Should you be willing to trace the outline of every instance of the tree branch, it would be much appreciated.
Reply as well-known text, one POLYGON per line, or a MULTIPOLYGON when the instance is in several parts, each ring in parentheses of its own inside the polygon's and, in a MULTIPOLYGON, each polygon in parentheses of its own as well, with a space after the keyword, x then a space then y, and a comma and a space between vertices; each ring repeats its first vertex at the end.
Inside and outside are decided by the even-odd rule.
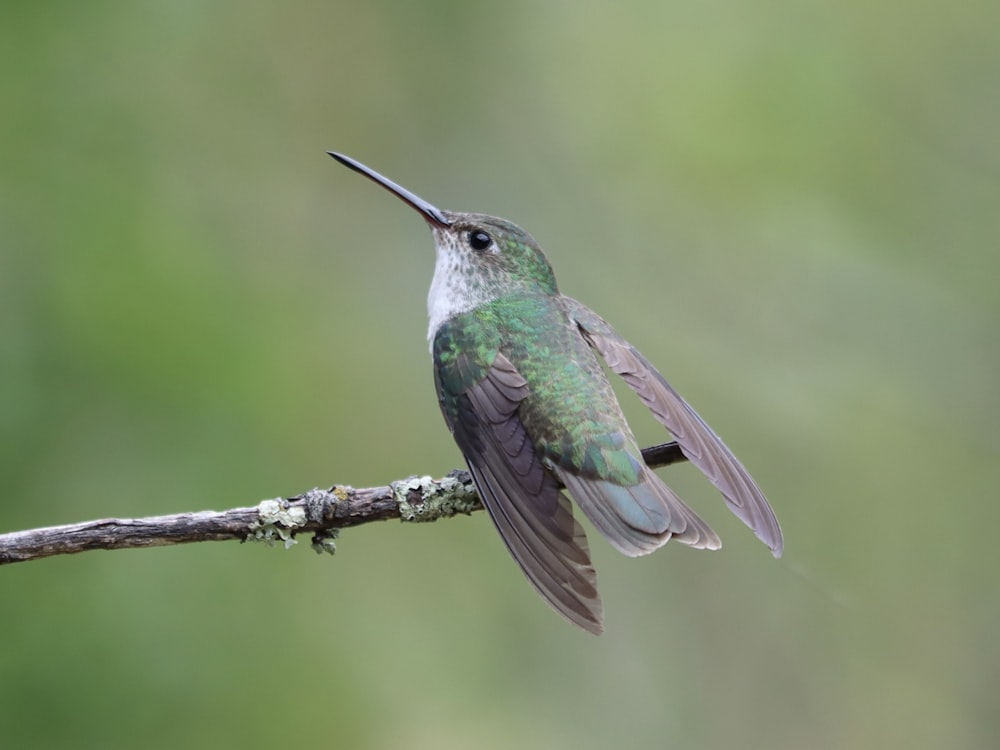
MULTIPOLYGON (((287 548, 295 543, 295 536, 303 531, 314 533, 312 545, 317 552, 334 552, 337 530, 370 522, 393 519, 417 522, 428 522, 462 513, 468 514, 482 507, 469 474, 464 471, 453 471, 443 478, 413 477, 384 486, 360 489, 339 485, 326 490, 315 489, 298 496, 264 501, 253 507, 237 508, 221 512, 207 511, 132 519, 105 519, 74 524, 0 534, 0 565, 96 549, 124 549, 224 540, 283 542, 287 548)), ((656 468, 686 460, 677 443, 673 442, 642 449, 643 458, 649 467, 656 468)))

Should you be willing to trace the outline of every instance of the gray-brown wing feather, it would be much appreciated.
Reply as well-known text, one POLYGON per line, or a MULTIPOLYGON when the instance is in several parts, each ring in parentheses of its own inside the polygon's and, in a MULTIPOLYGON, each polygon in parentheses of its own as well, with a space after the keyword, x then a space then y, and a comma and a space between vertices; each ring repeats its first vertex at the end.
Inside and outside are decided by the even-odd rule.
POLYGON ((596 574, 591 564, 585 532, 573 516, 571 506, 557 481, 543 466, 517 415, 518 406, 528 393, 526 381, 502 354, 498 354, 485 376, 456 397, 455 409, 445 415, 468 464, 481 498, 510 552, 535 588, 554 609, 569 621, 593 633, 602 632, 602 606, 596 585, 596 574))
POLYGON ((567 311, 576 322, 586 340, 605 360, 612 371, 620 375, 651 411, 656 419, 672 433, 687 458, 704 473, 722 493, 730 510, 746 524, 771 550, 776 557, 781 555, 783 547, 782 533, 776 517, 760 489, 743 466, 718 436, 647 360, 602 319, 580 303, 567 299, 567 311))

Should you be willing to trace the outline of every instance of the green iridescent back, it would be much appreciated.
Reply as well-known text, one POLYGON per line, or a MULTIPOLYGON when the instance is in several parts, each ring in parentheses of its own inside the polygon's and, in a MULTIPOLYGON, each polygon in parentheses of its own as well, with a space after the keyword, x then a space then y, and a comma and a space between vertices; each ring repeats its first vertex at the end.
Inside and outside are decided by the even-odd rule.
POLYGON ((434 341, 433 352, 440 379, 450 394, 461 393, 482 379, 498 353, 502 353, 529 383, 529 394, 517 412, 539 455, 553 464, 592 478, 602 478, 624 486, 637 483, 641 470, 639 450, 599 361, 564 312, 559 297, 546 294, 514 294, 495 300, 456 317, 441 326, 434 341))

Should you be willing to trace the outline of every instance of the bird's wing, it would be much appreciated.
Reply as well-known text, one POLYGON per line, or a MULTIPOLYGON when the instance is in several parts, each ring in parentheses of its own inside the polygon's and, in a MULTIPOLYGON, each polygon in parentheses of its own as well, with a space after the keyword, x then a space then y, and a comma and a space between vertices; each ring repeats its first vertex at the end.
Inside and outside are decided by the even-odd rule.
POLYGON ((594 634, 603 631, 601 603, 584 530, 573 516, 572 508, 555 477, 544 468, 518 414, 518 406, 528 395, 527 381, 498 350, 480 346, 455 346, 463 334, 461 317, 444 324, 434 339, 435 380, 443 415, 465 457, 482 500, 509 551, 539 593, 565 619, 594 634))
POLYGON ((771 549, 776 558, 781 555, 783 547, 782 533, 776 517, 763 494, 748 472, 713 430, 642 355, 597 314, 575 300, 564 298, 567 313, 575 322, 586 340, 604 359, 612 371, 620 375, 659 421, 673 434, 685 456, 706 475, 722 493, 730 510, 746 524, 771 549))

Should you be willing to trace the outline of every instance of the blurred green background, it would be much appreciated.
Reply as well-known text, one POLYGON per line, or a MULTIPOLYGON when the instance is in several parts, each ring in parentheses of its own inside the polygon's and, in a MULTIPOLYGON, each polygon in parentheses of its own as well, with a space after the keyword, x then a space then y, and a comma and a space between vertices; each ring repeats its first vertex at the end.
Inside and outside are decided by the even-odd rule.
MULTIPOLYGON (((323 153, 342 149, 445 208, 494 212, 526 226, 548 251, 564 291, 597 308, 646 353, 728 441, 765 489, 786 531, 786 556, 776 563, 690 466, 668 470, 668 479, 724 536, 725 550, 710 555, 671 545, 645 560, 624 559, 591 534, 605 602, 607 634, 595 640, 554 617, 522 578, 482 513, 425 527, 383 523, 345 532, 336 558, 231 543, 62 557, 0 569, 0 742, 5 748, 258 747, 321 745, 356 748, 857 747, 994 747, 1000 732, 1000 580, 997 423, 1000 362, 1000 12, 995 2, 809 3, 784 0, 659 3, 95 2, 7 2, 0 9, 0 530, 243 505, 338 482, 367 487, 416 473, 441 475, 462 463, 437 411, 425 338, 425 298, 434 258, 428 230, 412 212, 323 153)), ((641 440, 657 443, 665 434, 629 400, 641 440)))

